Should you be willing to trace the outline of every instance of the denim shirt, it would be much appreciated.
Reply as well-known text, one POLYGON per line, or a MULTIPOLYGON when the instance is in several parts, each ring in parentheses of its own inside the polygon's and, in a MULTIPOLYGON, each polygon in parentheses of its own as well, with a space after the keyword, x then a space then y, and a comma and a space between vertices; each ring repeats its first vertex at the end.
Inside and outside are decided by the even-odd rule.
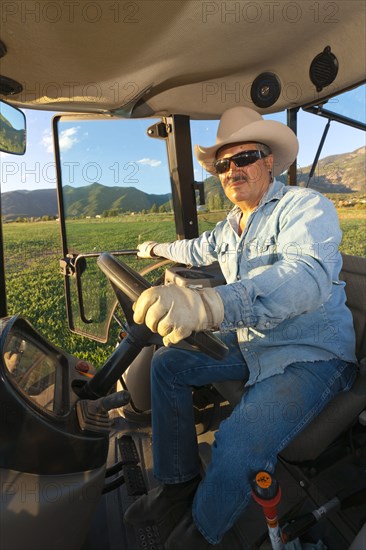
POLYGON ((218 260, 227 284, 214 287, 223 300, 225 315, 219 331, 236 331, 239 345, 250 371, 249 385, 275 374, 282 373, 285 367, 293 362, 327 360, 337 357, 355 363, 355 338, 351 313, 345 304, 345 283, 338 279, 343 260, 337 248, 342 238, 336 211, 330 200, 314 190, 284 185, 275 179, 256 208, 251 214, 243 233, 239 237, 238 232, 241 210, 235 206, 225 219, 217 224, 213 231, 207 231, 197 238, 156 245, 154 253, 180 263, 196 266, 208 265, 218 260))

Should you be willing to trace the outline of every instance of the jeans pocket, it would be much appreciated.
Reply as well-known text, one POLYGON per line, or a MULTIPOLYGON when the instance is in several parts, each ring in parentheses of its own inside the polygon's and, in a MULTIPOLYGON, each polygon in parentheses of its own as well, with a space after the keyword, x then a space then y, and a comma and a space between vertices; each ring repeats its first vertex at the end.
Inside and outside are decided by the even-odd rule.
POLYGON ((357 365, 353 363, 348 362, 338 359, 334 359, 330 361, 330 365, 336 363, 336 367, 333 374, 329 380, 328 386, 333 397, 340 393, 349 391, 354 383, 357 376, 357 365))
POLYGON ((343 368, 339 371, 340 373, 340 377, 341 387, 340 391, 349 391, 352 387, 354 383, 357 376, 358 369, 356 363, 345 363, 343 368))

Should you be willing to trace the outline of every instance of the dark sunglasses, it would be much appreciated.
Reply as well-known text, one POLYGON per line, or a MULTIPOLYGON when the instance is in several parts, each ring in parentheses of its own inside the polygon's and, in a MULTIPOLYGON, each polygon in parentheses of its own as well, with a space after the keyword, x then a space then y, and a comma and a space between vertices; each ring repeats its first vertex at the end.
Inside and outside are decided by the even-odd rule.
POLYGON ((236 154, 231 157, 228 157, 217 160, 214 164, 214 168, 218 174, 223 174, 228 171, 230 167, 230 163, 233 162, 236 167, 244 167, 254 163, 258 160, 266 157, 266 154, 259 150, 248 150, 236 154))

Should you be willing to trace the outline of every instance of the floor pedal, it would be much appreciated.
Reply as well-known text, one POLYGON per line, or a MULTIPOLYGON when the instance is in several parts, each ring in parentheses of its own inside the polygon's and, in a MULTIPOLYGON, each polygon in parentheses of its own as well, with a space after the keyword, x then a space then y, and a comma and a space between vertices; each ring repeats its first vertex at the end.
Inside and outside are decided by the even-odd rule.
POLYGON ((161 543, 158 529, 155 524, 150 524, 139 527, 136 531, 136 536, 139 550, 164 550, 163 544, 161 543))
POLYGON ((118 441, 119 449, 121 457, 121 461, 122 465, 131 464, 138 464, 140 460, 139 461, 139 457, 136 446, 131 436, 127 435, 119 437, 118 441))
POLYGON ((143 495, 147 493, 147 489, 143 478, 142 471, 139 465, 135 464, 128 464, 122 467, 126 487, 128 495, 133 496, 143 495))

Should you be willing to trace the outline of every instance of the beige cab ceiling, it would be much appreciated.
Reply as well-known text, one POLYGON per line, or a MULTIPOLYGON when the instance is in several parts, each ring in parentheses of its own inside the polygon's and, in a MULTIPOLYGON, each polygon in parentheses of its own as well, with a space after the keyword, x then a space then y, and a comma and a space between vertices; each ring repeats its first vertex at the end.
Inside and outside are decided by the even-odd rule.
POLYGON ((1 7, 1 39, 8 51, 0 61, 0 74, 21 83, 24 91, 5 98, 19 107, 64 111, 95 112, 117 112, 125 116, 145 116, 178 113, 198 118, 215 118, 225 109, 239 104, 253 107, 250 91, 253 82, 263 71, 275 74, 281 88, 278 100, 268 108, 254 107, 261 112, 272 112, 314 102, 364 81, 366 62, 365 16, 366 4, 364 0, 311 1, 236 1, 174 0, 154 1, 150 0, 82 2, 41 1, 2 2, 1 7), (319 92, 309 78, 310 62, 328 46, 338 62, 338 71, 335 80, 319 92))

